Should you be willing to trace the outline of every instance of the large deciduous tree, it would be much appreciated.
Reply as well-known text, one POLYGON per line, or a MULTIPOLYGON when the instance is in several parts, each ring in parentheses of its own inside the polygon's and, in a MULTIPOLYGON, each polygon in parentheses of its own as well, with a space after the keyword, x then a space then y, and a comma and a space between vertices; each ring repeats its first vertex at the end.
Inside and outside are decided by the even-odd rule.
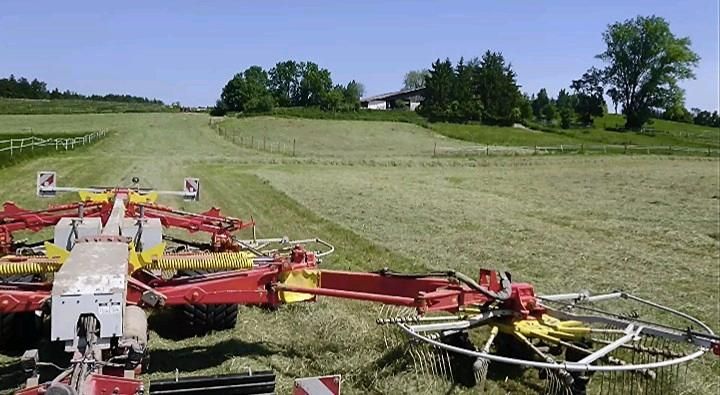
POLYGON ((269 89, 280 107, 285 107, 297 105, 295 101, 298 95, 300 80, 300 68, 298 63, 292 60, 277 63, 273 68, 269 70, 269 89))
POLYGON ((273 104, 273 99, 268 89, 269 82, 267 73, 259 66, 253 66, 240 73, 236 74, 226 85, 223 89, 221 96, 222 101, 228 111, 249 112, 263 112, 272 110, 273 104))
POLYGON ((429 74, 429 72, 426 68, 421 70, 413 70, 406 73, 404 77, 403 84, 403 89, 405 90, 421 88, 425 86, 425 79, 429 74))
POLYGON ((310 62, 302 62, 300 65, 300 71, 301 79, 298 92, 297 104, 303 106, 321 106, 325 97, 333 87, 330 71, 324 68, 320 68, 316 63, 310 62))
POLYGON ((699 62, 699 56, 690 49, 691 42, 688 37, 677 38, 671 31, 669 24, 663 18, 655 16, 645 17, 640 16, 613 24, 602 34, 607 50, 596 56, 608 64, 603 71, 603 80, 606 85, 616 90, 617 99, 623 106, 623 111, 626 116, 626 129, 639 129, 649 118, 653 109, 666 107, 668 99, 680 80, 694 78, 693 69, 699 62))

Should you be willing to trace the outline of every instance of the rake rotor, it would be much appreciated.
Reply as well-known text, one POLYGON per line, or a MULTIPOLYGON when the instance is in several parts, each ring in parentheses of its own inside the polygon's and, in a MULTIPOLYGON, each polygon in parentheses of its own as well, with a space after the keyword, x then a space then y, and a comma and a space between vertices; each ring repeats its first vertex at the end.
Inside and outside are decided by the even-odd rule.
POLYGON ((488 373, 495 369, 532 369, 537 371, 537 383, 547 394, 583 395, 587 393, 624 394, 628 393, 653 394, 675 393, 680 390, 690 362, 712 349, 718 355, 718 338, 708 326, 689 315, 627 293, 617 292, 612 294, 593 296, 578 294, 539 296, 533 314, 524 316, 516 310, 504 308, 502 300, 481 306, 463 308, 454 314, 428 315, 397 315, 376 320, 397 348, 398 337, 404 337, 408 346, 404 355, 410 359, 418 374, 429 374, 449 379, 468 387, 485 388, 488 373), (611 308, 613 303, 622 308, 629 303, 645 312, 641 315, 635 310, 631 313, 616 313, 611 308), (645 321, 644 316, 664 318, 668 323, 645 321), (679 329, 668 324, 683 325, 689 329, 679 329))

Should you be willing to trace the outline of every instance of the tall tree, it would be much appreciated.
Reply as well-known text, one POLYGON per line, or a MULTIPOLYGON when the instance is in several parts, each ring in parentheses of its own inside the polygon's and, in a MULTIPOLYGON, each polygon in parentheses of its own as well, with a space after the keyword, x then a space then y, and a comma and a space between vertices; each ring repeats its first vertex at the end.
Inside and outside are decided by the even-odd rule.
POLYGON ((240 73, 236 74, 226 85, 222 91, 221 98, 228 111, 251 112, 259 112, 270 111, 273 106, 273 99, 268 89, 269 80, 268 75, 260 66, 253 66, 240 73))
POLYGON ((278 105, 284 107, 298 105, 294 100, 298 95, 300 80, 300 71, 299 64, 291 60, 277 63, 273 68, 269 70, 269 88, 278 105))
POLYGON ((532 103, 535 98, 528 97, 527 94, 524 94, 520 106, 521 118, 524 120, 528 120, 532 119, 533 115, 533 110, 532 103))
POLYGON ((542 111, 543 117, 546 121, 552 123, 555 119, 557 117, 558 111, 556 105, 552 103, 550 103, 544 107, 542 111))
POLYGON ((550 99, 545 88, 541 88, 537 95, 532 102, 532 107, 534 116, 538 119, 540 119, 543 117, 542 112, 543 108, 549 104, 550 104, 550 99))
POLYGON ((596 57, 607 63, 603 73, 605 84, 617 90, 618 101, 623 104, 623 111, 626 116, 626 129, 639 129, 649 119, 652 109, 665 107, 669 92, 676 87, 679 80, 694 78, 693 68, 699 63, 699 56, 690 49, 691 42, 688 37, 677 38, 671 31, 669 25, 665 19, 655 16, 645 17, 640 16, 630 19, 610 25, 602 35, 607 49, 596 57))
POLYGON ((601 72, 594 68, 589 69, 580 79, 573 81, 571 87, 574 89, 577 100, 575 106, 575 111, 578 115, 580 122, 586 126, 591 125, 594 117, 603 115, 605 106, 605 103, 603 95, 602 78, 601 72))
POLYGON ((327 69, 321 68, 315 63, 311 62, 302 62, 300 65, 300 71, 301 79, 298 92, 297 104, 304 106, 318 106, 322 104, 325 96, 333 87, 331 75, 327 69))
POLYGON ((404 77, 403 86, 403 90, 415 89, 420 88, 425 86, 425 78, 429 75, 429 71, 426 69, 422 69, 420 70, 413 70, 406 73, 404 77))
POLYGON ((479 100, 476 99, 473 90, 473 86, 475 75, 475 71, 472 64, 465 64, 464 58, 461 58, 455 68, 455 75, 451 97, 449 119, 455 122, 480 121, 482 117, 482 107, 479 100))
POLYGON ((516 75, 510 64, 506 64, 502 53, 487 51, 482 57, 476 70, 475 83, 475 93, 480 100, 483 110, 483 121, 490 124, 511 124, 517 121, 520 113, 519 108, 521 96, 516 80, 516 75))
POLYGON ((347 84, 347 86, 342 89, 344 100, 348 110, 355 110, 359 109, 360 105, 360 100, 364 93, 364 86, 360 83, 353 80, 347 84))
POLYGON ((451 117, 451 102, 453 98, 453 92, 455 81, 455 75, 451 61, 447 59, 441 62, 438 58, 432 65, 431 69, 425 80, 426 84, 425 98, 418 111, 433 121, 448 121, 451 117))
POLYGON ((558 108, 573 108, 574 106, 574 96, 570 94, 569 94, 564 88, 559 91, 557 101, 556 99, 556 104, 558 108))

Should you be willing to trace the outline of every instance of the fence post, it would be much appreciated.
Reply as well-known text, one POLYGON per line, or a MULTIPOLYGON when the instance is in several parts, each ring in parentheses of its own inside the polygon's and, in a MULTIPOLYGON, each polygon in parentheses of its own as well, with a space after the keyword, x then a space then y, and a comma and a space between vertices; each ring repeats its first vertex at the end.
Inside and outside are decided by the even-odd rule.
POLYGON ((10 155, 13 156, 13 148, 14 150, 13 144, 13 140, 11 137, 10 142, 10 155))
POLYGON ((562 143, 560 146, 560 148, 562 153, 564 153, 564 147, 562 143))
POLYGON ((584 145, 582 142, 580 145, 580 153, 584 153, 584 145))
POLYGON ((434 142, 433 155, 433 157, 436 157, 437 147, 437 142, 434 142))
POLYGON ((32 131, 32 127, 30 132, 31 138, 31 151, 34 151, 35 141, 34 133, 32 131))
POLYGON ((710 156, 711 155, 711 151, 710 147, 708 147, 708 151, 707 155, 710 156))
POLYGON ((489 145, 486 145, 486 156, 489 156, 489 145))
POLYGON ((534 148, 534 154, 536 155, 538 151, 537 149, 537 145, 535 145, 534 148))
POLYGON ((296 140, 294 137, 293 142, 293 147, 292 156, 295 157, 296 155, 296 140))
POLYGON ((58 148, 58 140, 56 137, 55 142, 55 149, 57 152, 58 148))
POLYGON ((244 138, 245 137, 241 136, 241 141, 240 145, 243 146, 244 146, 244 138))
POLYGON ((267 150, 266 149, 266 136, 263 136, 263 151, 267 150))
POLYGON ((650 149, 651 148, 647 147, 647 154, 650 154, 650 149))

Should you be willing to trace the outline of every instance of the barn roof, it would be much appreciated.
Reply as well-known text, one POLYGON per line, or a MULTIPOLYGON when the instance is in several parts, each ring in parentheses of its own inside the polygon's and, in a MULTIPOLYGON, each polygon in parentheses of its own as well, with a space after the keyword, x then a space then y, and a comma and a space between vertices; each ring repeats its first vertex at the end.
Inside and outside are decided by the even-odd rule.
POLYGON ((406 98, 414 96, 418 96, 423 94, 426 88, 422 87, 420 88, 410 89, 391 92, 361 98, 361 102, 384 101, 388 101, 402 98, 406 98))

